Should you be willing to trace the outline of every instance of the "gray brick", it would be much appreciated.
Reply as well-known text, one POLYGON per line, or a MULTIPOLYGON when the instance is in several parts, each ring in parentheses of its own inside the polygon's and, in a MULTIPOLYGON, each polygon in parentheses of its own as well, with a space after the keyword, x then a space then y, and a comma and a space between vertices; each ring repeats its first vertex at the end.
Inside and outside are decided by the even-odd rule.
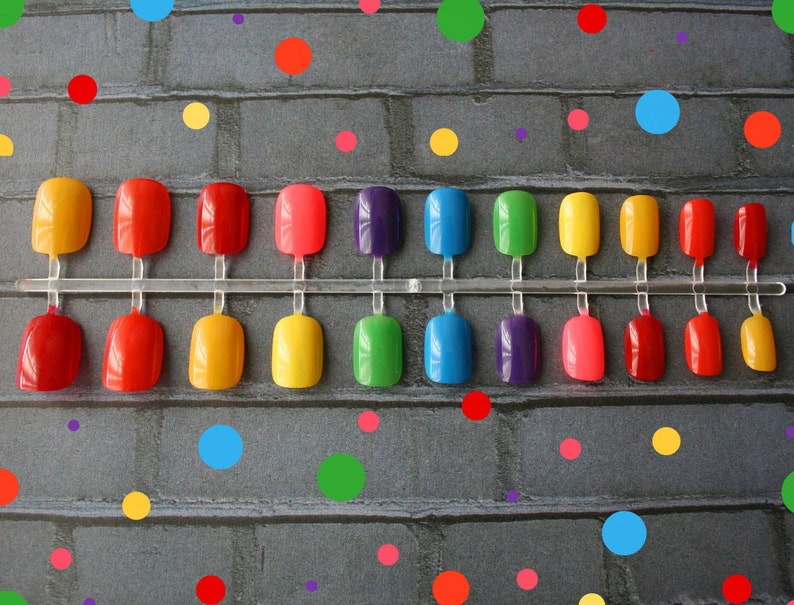
POLYGON ((49 570, 49 555, 57 545, 53 547, 54 535, 54 526, 49 523, 30 521, 1 521, 0 526, 0 541, 4 545, 0 551, 0 587, 4 590, 11 590, 21 595, 30 603, 46 602, 47 595, 45 578, 49 570))
POLYGON ((448 88, 469 84, 473 78, 471 44, 451 44, 438 31, 433 13, 415 14, 410 13, 369 15, 359 14, 344 15, 314 12, 310 19, 304 15, 255 13, 246 14, 244 25, 234 26, 229 13, 176 16, 170 20, 172 37, 169 49, 166 84, 172 88, 212 88, 259 91, 287 90, 298 87, 369 87, 448 88), (274 52, 280 41, 288 37, 299 37, 308 43, 312 51, 312 61, 307 70, 292 77, 282 72, 275 65, 274 52), (195 57, 196 47, 212 48, 213 52, 196 63, 195 57))
POLYGON ((54 176, 56 153, 58 142, 57 129, 58 105, 54 103, 3 103, 0 112, 0 133, 4 134, 12 140, 14 146, 13 155, 0 157, 3 172, 2 181, 12 180, 11 175, 17 178, 30 178, 43 180, 49 176, 54 176))
POLYGON ((292 181, 345 175, 356 176, 387 173, 389 165, 388 147, 382 103, 376 100, 314 99, 296 99, 285 101, 254 101, 241 103, 241 176, 248 178, 259 178, 269 176, 292 181), (343 130, 351 130, 358 138, 356 149, 348 153, 339 152, 335 144, 336 135, 343 130))
POLYGON ((255 575, 249 599, 255 598, 262 603, 314 603, 319 599, 324 602, 361 605, 387 602, 396 603, 419 603, 417 580, 417 546, 415 538, 407 528, 394 524, 330 524, 277 524, 258 527, 255 533, 262 567, 255 575), (384 544, 392 544, 399 549, 399 560, 392 566, 384 566, 378 561, 377 551, 384 544), (313 594, 307 591, 306 584, 310 581, 317 582, 317 590, 313 594))
POLYGON ((759 15, 651 12, 607 8, 608 22, 604 30, 596 35, 585 34, 576 24, 578 4, 567 10, 509 10, 493 11, 490 17, 493 33, 495 80, 510 86, 573 87, 580 89, 646 88, 652 81, 674 87, 708 88, 750 86, 787 86, 792 76, 792 62, 786 34, 776 26, 767 13, 759 15), (737 44, 737 37, 725 32, 752 32, 754 43, 750 45, 737 44), (678 44, 676 33, 684 30, 690 38, 686 44, 678 44))
POLYGON ((791 174, 790 166, 786 160, 794 147, 794 136, 786 125, 791 123, 794 116, 794 112, 786 100, 774 98, 762 99, 753 98, 746 101, 746 111, 741 112, 742 127, 747 118, 753 113, 759 111, 765 111, 773 113, 781 123, 781 137, 772 147, 762 149, 751 146, 744 137, 742 129, 739 134, 742 146, 752 163, 753 172, 763 176, 786 177, 791 174))

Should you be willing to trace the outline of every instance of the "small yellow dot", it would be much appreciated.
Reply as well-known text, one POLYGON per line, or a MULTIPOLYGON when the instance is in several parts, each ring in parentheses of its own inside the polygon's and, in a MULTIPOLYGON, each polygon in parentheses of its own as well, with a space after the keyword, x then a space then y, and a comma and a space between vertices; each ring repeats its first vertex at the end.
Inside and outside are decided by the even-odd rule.
POLYGON ((203 129, 208 123, 210 119, 210 112, 205 104, 198 102, 192 102, 185 107, 182 115, 184 124, 192 129, 196 130, 203 129))
POLYGON ((136 521, 145 518, 149 514, 151 507, 150 499, 144 493, 135 491, 126 495, 122 503, 122 509, 125 515, 129 518, 136 521))
POLYGON ((604 599, 599 595, 595 593, 588 593, 581 598, 578 605, 605 605, 604 599))
POLYGON ((654 450, 661 455, 668 456, 677 452, 681 443, 681 439, 679 433, 674 429, 670 427, 661 427, 653 434, 652 442, 654 450))
POLYGON ((9 156, 13 155, 14 148, 12 140, 6 135, 0 133, 0 156, 9 156))
POLYGON ((458 149, 458 138, 455 132, 447 128, 440 128, 433 132, 429 142, 431 149, 437 156, 450 156, 458 149))

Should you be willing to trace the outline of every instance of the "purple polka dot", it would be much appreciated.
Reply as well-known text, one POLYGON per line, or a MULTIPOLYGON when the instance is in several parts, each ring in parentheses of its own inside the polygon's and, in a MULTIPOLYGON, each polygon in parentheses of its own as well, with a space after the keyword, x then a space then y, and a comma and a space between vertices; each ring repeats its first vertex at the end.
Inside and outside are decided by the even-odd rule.
POLYGON ((794 426, 789 426, 786 430, 786 435, 789 439, 790 438, 794 439, 794 426))
POLYGON ((519 493, 517 491, 513 490, 509 490, 506 495, 506 499, 510 502, 514 502, 518 501, 519 497, 519 493))
POLYGON ((679 44, 683 44, 687 42, 688 40, 688 34, 685 32, 678 32, 676 36, 676 39, 679 44))
POLYGON ((520 140, 523 140, 527 138, 527 130, 524 128, 518 128, 515 133, 516 137, 520 140))
POLYGON ((235 13, 232 18, 233 23, 237 25, 242 25, 245 19, 244 15, 241 13, 235 13))
POLYGON ((96 601, 92 598, 86 598, 83 603, 83 605, 96 605, 96 601))
POLYGON ((80 424, 78 420, 74 419, 73 419, 69 421, 67 425, 69 430, 73 432, 76 431, 80 428, 80 424))
POLYGON ((318 586, 317 582, 313 580, 311 580, 306 583, 306 590, 313 593, 317 590, 318 586))

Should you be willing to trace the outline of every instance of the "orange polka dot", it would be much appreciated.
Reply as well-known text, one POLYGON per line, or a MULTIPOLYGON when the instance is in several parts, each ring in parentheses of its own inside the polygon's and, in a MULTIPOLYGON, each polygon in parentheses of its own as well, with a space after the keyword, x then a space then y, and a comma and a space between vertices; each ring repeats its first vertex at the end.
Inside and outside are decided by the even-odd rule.
POLYGON ((308 68, 312 58, 312 54, 310 46, 303 40, 295 37, 287 38, 280 42, 276 48, 274 56, 275 62, 278 68, 285 73, 292 75, 300 74, 308 68))
POLYGON ((9 504, 16 499, 19 489, 19 484, 16 476, 11 471, 4 469, 0 469, 0 506, 4 506, 9 504))
POLYGON ((468 598, 470 592, 470 588, 467 578, 461 573, 454 570, 449 570, 443 572, 437 576, 433 583, 432 591, 435 599, 439 605, 462 605, 468 598))
POLYGON ((767 148, 772 146, 779 140, 781 133, 781 126, 777 117, 772 113, 765 111, 759 111, 750 115, 747 119, 744 126, 744 134, 749 144, 758 148, 767 148))

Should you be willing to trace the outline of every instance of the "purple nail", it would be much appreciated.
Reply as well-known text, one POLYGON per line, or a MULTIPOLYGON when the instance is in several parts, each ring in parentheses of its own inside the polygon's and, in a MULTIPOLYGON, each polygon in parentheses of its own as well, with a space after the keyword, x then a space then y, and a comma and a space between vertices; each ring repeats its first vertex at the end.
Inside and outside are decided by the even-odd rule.
POLYGON ((513 315, 501 321, 496 333, 496 361, 497 371, 501 380, 510 384, 531 384, 538 378, 539 372, 540 349, 539 330, 537 323, 528 316, 520 315, 513 315))
POLYGON ((386 187, 377 186, 366 188, 360 191, 356 198, 354 221, 355 240, 357 249, 362 253, 380 257, 396 252, 401 247, 401 205, 399 196, 395 191, 386 187))

